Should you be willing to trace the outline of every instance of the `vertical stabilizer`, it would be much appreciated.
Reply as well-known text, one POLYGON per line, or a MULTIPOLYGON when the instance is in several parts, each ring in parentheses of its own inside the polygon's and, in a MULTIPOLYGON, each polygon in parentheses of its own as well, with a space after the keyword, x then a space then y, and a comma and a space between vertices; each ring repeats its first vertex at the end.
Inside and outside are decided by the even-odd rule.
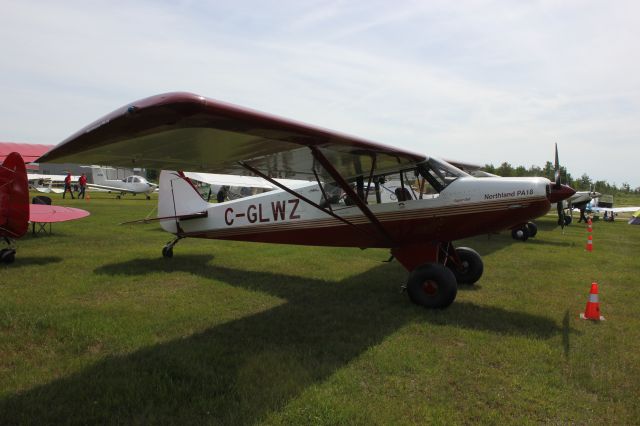
POLYGON ((91 170, 93 182, 93 184, 100 185, 107 185, 106 172, 106 170, 102 167, 93 165, 92 167, 91 165, 91 170))
MULTIPOLYGON (((159 183, 160 187, 158 205, 158 217, 166 217, 188 215, 204 211, 211 205, 203 199, 197 190, 189 180, 181 172, 161 170, 159 183)), ((164 220, 160 222, 164 230, 175 233, 177 232, 176 220, 164 220)))

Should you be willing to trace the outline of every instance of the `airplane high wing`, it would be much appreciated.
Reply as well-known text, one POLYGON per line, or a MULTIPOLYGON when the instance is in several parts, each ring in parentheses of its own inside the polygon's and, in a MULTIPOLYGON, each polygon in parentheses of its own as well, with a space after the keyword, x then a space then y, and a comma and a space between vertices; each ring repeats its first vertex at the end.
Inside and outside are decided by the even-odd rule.
MULTIPOLYGON (((143 166, 150 168, 226 174, 248 174, 241 162, 271 177, 301 179, 313 178, 318 155, 325 158, 344 179, 352 179, 370 170, 375 158, 375 169, 380 172, 389 172, 411 167, 426 156, 370 142, 360 139, 187 93, 170 93, 147 98, 121 108, 91 124, 70 137, 40 158, 39 162, 80 162, 127 167, 143 166)), ((322 168, 316 168, 321 177, 330 179, 331 175, 322 168)))
POLYGON ((430 308, 445 308, 456 298, 458 283, 472 284, 482 276, 483 264, 479 254, 470 248, 454 248, 452 241, 470 236, 510 229, 525 239, 536 230, 529 221, 546 213, 551 203, 563 200, 576 192, 560 182, 559 172, 555 182, 542 178, 476 178, 444 161, 187 93, 169 93, 148 98, 126 105, 77 132, 40 158, 39 162, 72 162, 161 169, 158 214, 161 226, 176 237, 163 248, 164 257, 172 257, 175 244, 183 238, 210 238, 278 243, 391 249, 391 253, 410 273, 406 288, 412 302, 430 308), (184 171, 257 176, 280 189, 221 203, 210 203, 203 199, 184 171), (381 185, 393 181, 393 197, 381 197, 381 185), (277 181, 282 178, 308 181, 301 187, 277 181))

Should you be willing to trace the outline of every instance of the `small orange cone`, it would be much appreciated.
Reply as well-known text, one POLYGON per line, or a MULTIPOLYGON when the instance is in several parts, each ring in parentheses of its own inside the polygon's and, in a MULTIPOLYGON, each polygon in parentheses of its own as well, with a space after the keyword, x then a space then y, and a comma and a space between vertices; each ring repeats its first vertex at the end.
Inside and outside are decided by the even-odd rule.
POLYGON ((87 194, 85 199, 88 201, 90 201, 90 196, 91 195, 87 194))
POLYGON ((586 319, 598 321, 605 320, 605 318, 600 315, 598 295, 598 285, 595 281, 591 285, 590 295, 586 307, 585 312, 580 314, 580 319, 586 319))
POLYGON ((591 234, 592 232, 592 221, 590 217, 587 222, 588 226, 588 237, 586 245, 586 251, 591 252, 593 251, 593 239, 591 234))

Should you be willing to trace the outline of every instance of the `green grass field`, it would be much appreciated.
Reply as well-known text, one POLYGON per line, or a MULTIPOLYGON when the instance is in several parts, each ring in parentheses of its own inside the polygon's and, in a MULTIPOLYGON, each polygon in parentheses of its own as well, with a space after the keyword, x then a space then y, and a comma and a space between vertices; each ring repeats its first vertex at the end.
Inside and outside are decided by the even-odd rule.
POLYGON ((0 424, 312 424, 435 424, 468 423, 638 424, 640 410, 640 226, 595 222, 593 254, 585 252, 586 228, 579 223, 560 231, 552 215, 538 220, 539 236, 524 243, 513 241, 507 233, 457 242, 480 251, 485 261, 485 275, 475 287, 461 287, 455 304, 443 311, 428 311, 411 304, 399 290, 407 275, 398 263, 381 263, 389 256, 385 250, 336 249, 187 239, 176 245, 174 259, 162 259, 161 247, 172 238, 156 225, 118 226, 119 222, 146 217, 156 204, 139 196, 116 200, 108 194, 93 194, 90 202, 54 199, 54 203, 87 208, 93 215, 80 221, 53 225, 53 236, 28 236, 19 241, 16 263, 0 266, 0 424), (598 323, 579 320, 593 280, 599 282, 601 310, 607 321, 598 323))

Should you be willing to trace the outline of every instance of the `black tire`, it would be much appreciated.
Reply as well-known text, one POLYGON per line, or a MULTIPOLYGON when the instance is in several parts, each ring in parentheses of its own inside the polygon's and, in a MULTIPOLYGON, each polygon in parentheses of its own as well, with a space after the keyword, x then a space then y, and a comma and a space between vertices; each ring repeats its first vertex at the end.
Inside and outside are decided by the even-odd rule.
POLYGON ((172 258, 173 256, 173 248, 171 247, 165 247, 167 246, 163 247, 162 252, 163 257, 168 258, 172 258))
POLYGON ((566 227, 572 223, 572 217, 569 215, 565 215, 564 218, 564 223, 566 227))
POLYGON ((462 263, 460 267, 452 262, 448 265, 454 275, 458 284, 463 284, 472 285, 480 279, 483 273, 484 267, 481 256, 473 249, 465 247, 456 248, 456 252, 462 263))
POLYGON ((532 222, 528 222, 526 226, 529 236, 529 238, 532 238, 536 236, 537 234, 538 229, 536 224, 532 222))
POLYGON ((512 238, 519 241, 526 241, 529 237, 529 235, 527 227, 522 227, 520 228, 516 228, 512 230, 512 238))
POLYGON ((11 249, 3 249, 0 253, 0 259, 3 263, 10 264, 14 262, 15 260, 15 250, 11 249))
POLYGON ((457 293, 457 284, 456 279, 452 271, 448 268, 439 264, 425 264, 412 271, 408 279, 407 289, 410 300, 414 303, 429 309, 442 309, 448 307, 455 300, 457 293))

